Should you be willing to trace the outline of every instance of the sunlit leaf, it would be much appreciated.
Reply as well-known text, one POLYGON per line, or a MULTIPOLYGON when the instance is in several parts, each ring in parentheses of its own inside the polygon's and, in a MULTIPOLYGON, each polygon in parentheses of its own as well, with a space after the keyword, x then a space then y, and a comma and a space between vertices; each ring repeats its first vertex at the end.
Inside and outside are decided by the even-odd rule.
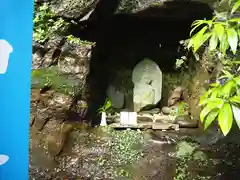
POLYGON ((192 36, 192 34, 196 29, 197 28, 202 25, 207 24, 208 26, 212 26, 211 25, 213 22, 213 20, 197 20, 193 22, 192 25, 193 28, 192 29, 190 32, 190 36, 192 36))
POLYGON ((229 71, 223 70, 222 71, 226 76, 227 78, 232 79, 233 77, 233 76, 229 71))
POLYGON ((219 89, 220 91, 221 87, 217 87, 213 88, 210 98, 216 98, 220 92, 219 89))
POLYGON ((226 51, 229 47, 229 45, 227 37, 227 33, 225 32, 222 37, 220 41, 220 51, 224 56, 226 53, 226 51))
POLYGON ((230 102, 240 104, 240 96, 234 96, 230 98, 230 102))
POLYGON ((224 27, 220 24, 216 23, 218 24, 215 24, 213 30, 216 34, 218 37, 218 38, 220 42, 224 34, 224 27))
POLYGON ((209 44, 209 50, 211 51, 215 50, 218 44, 218 37, 216 33, 217 32, 213 32, 213 33, 210 39, 209 44))
POLYGON ((218 78, 219 80, 227 78, 230 78, 226 75, 223 75, 218 78))
POLYGON ((236 22, 236 23, 240 22, 240 18, 239 17, 235 17, 230 19, 227 21, 232 22, 236 22))
POLYGON ((240 64, 240 61, 232 61, 227 63, 229 63, 229 65, 237 64, 240 64))
POLYGON ((192 36, 192 34, 196 29, 197 28, 202 25, 204 24, 203 20, 197 20, 193 22, 192 25, 193 28, 192 29, 190 32, 190 36, 192 36))
POLYGON ((240 76, 238 76, 232 79, 235 81, 239 86, 240 84, 240 76))
POLYGON ((233 114, 231 106, 229 103, 224 103, 224 104, 220 110, 219 114, 218 115, 218 122, 221 129, 224 135, 226 136, 229 132, 232 126, 233 120, 233 114))
POLYGON ((234 118, 239 128, 240 128, 240 109, 237 107, 233 105, 232 104, 232 109, 234 118))
POLYGON ((203 44, 207 39, 208 41, 208 39, 211 35, 211 33, 205 33, 206 29, 207 31, 207 26, 203 27, 205 28, 201 28, 203 29, 197 33, 194 39, 193 44, 194 49, 194 53, 196 53, 196 52, 203 44))
POLYGON ((204 130, 206 130, 212 123, 216 118, 217 117, 219 113, 219 109, 215 109, 213 110, 205 117, 204 126, 204 130))
POLYGON ((203 121, 204 121, 205 118, 207 114, 211 111, 215 109, 220 109, 224 103, 222 99, 218 98, 209 98, 207 102, 207 104, 202 110, 200 114, 200 120, 203 121))
POLYGON ((110 108, 112 105, 110 100, 107 100, 105 106, 105 108, 106 110, 110 108))
POLYGON ((232 14, 238 9, 240 5, 240 1, 237 1, 234 5, 231 11, 231 15, 232 14))
POLYGON ((200 114, 200 120, 203 122, 205 118, 208 114, 209 112, 213 110, 214 109, 211 109, 207 106, 205 106, 202 110, 200 114))
POLYGON ((208 101, 208 106, 213 109, 216 108, 221 108, 224 103, 223 99, 219 98, 209 98, 208 101))
POLYGON ((228 37, 228 41, 231 49, 234 54, 236 53, 238 42, 238 35, 234 28, 228 28, 227 31, 228 37))
POLYGON ((210 89, 204 93, 200 98, 199 104, 200 106, 205 105, 208 99, 210 94, 212 93, 212 89, 210 89))
POLYGON ((225 97, 229 97, 232 90, 232 89, 236 87, 235 85, 237 84, 232 80, 230 80, 228 81, 222 86, 220 94, 225 97))
POLYGON ((212 87, 216 87, 220 86, 220 83, 218 82, 214 83, 213 83, 208 86, 212 87))

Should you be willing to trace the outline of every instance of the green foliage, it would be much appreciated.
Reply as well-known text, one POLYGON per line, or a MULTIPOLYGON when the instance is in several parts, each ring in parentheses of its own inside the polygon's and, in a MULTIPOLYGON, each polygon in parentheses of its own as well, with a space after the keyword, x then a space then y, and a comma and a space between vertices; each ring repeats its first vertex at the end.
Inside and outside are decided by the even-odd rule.
POLYGON ((218 14, 211 20, 196 20, 192 25, 192 29, 190 33, 191 36, 194 33, 196 29, 202 26, 203 26, 201 30, 193 35, 190 40, 188 44, 188 49, 192 48, 194 53, 196 53, 199 48, 205 43, 208 42, 209 49, 210 51, 219 50, 220 53, 223 58, 226 54, 227 50, 230 49, 234 55, 236 53, 238 45, 238 41, 240 36, 240 30, 239 32, 240 26, 240 18, 232 18, 233 13, 234 13, 239 6, 238 3, 234 4, 230 14, 228 16, 226 21, 218 21, 218 14))
POLYGON ((68 35, 70 36, 67 36, 67 39, 70 43, 75 44, 81 44, 81 42, 80 38, 77 38, 72 35, 68 35))
POLYGON ((173 116, 179 116, 188 115, 188 110, 189 108, 188 104, 182 101, 181 101, 173 112, 169 113, 173 116))
MULTIPOLYGON (((240 102, 240 96, 239 92, 240 82, 240 76, 235 76, 229 72, 223 69, 222 72, 224 75, 219 78, 220 81, 227 78, 227 82, 223 84, 217 83, 211 84, 209 90, 202 96, 200 100, 200 104, 203 108, 200 114, 200 118, 204 125, 204 129, 206 129, 211 125, 214 120, 218 120, 218 123, 224 135, 227 135, 232 127, 233 121, 235 119, 240 129, 240 119, 237 118, 237 113, 239 112, 240 102), (233 112, 233 108, 237 109, 233 112)), ((229 4, 232 6, 230 13, 227 13, 227 17, 225 21, 217 21, 218 15, 217 15, 211 20, 198 20, 193 23, 193 28, 190 33, 191 36, 198 27, 202 26, 201 30, 193 35, 190 40, 188 44, 188 49, 192 48, 195 54, 203 44, 207 42, 210 51, 216 51, 220 52, 220 61, 225 65, 229 65, 230 63, 225 59, 229 49, 232 54, 236 55, 239 45, 240 33, 240 18, 236 18, 232 17, 233 13, 239 8, 240 4, 240 0, 239 0, 232 5, 231 1, 229 4)))
MULTIPOLYGON (((227 135, 231 128, 233 123, 234 115, 232 111, 232 107, 234 106, 236 107, 240 107, 240 93, 239 95, 238 90, 240 87, 240 80, 239 76, 237 77, 233 77, 229 72, 225 71, 226 75, 222 77, 226 76, 231 79, 227 81, 228 82, 222 85, 219 83, 212 84, 210 89, 202 96, 200 100, 200 104, 203 108, 200 114, 200 118, 203 123, 204 121, 204 129, 207 129, 212 123, 215 119, 218 119, 218 122, 221 129, 224 135, 227 135)), ((236 119, 237 122, 240 119, 236 119)))
POLYGON ((93 45, 96 43, 81 40, 80 38, 75 37, 72 35, 68 35, 67 38, 68 42, 72 44, 81 45, 93 45))
POLYGON ((119 165, 124 165, 133 164, 137 162, 143 154, 142 153, 139 149, 141 148, 137 147, 143 143, 143 133, 140 131, 136 131, 128 129, 129 130, 121 131, 111 131, 111 134, 113 138, 113 140, 111 144, 111 149, 116 161, 114 162, 119 165))
POLYGON ((111 100, 107 99, 106 100, 103 106, 98 109, 98 113, 102 114, 100 113, 105 112, 112 110, 112 104, 111 100))
POLYGON ((191 143, 184 141, 182 141, 177 145, 176 150, 175 156, 177 159, 176 167, 176 171, 175 175, 174 180, 208 180, 211 178, 206 176, 201 176, 198 174, 193 175, 189 169, 189 162, 193 161, 195 162, 202 167, 207 167, 208 161, 207 157, 205 153, 201 151, 196 151, 197 146, 195 143, 191 143))
POLYGON ((187 156, 189 156, 193 153, 197 146, 195 145, 197 144, 186 142, 187 141, 183 141, 177 144, 175 157, 179 158, 187 156))
MULTIPOLYGON (((107 134, 107 136, 111 137, 111 139, 108 143, 108 147, 111 154, 110 155, 111 159, 107 160, 108 162, 110 161, 111 166, 115 168, 115 173, 117 177, 124 177, 128 179, 131 179, 133 166, 137 164, 142 156, 143 156, 142 147, 141 147, 144 142, 144 135, 142 131, 137 131, 129 129, 121 131, 117 131, 110 127, 106 126, 101 128, 103 132, 107 134)), ((107 161, 105 160, 107 159, 103 160, 101 161, 107 161)))
POLYGON ((61 18, 56 18, 56 16, 48 4, 49 3, 44 3, 43 5, 39 7, 35 13, 34 20, 33 19, 34 25, 34 32, 33 37, 35 41, 42 43, 49 39, 55 35, 64 31, 64 27, 68 24, 61 18))

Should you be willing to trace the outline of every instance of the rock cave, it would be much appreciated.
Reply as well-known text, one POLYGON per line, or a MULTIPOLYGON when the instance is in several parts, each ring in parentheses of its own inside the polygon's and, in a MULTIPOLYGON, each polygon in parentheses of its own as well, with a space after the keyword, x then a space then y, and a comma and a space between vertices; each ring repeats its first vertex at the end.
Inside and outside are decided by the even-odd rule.
MULTIPOLYGON (((115 107, 132 111, 139 111, 143 106, 137 108, 134 101, 137 97, 132 94, 136 93, 140 94, 144 91, 149 92, 148 88, 152 89, 150 81, 154 80, 155 86, 159 86, 154 101, 150 102, 145 102, 145 105, 153 105, 154 108, 162 101, 166 101, 166 97, 162 98, 162 80, 161 73, 173 73, 177 71, 174 69, 176 59, 182 56, 185 52, 179 48, 179 41, 188 38, 191 26, 194 20, 201 19, 211 19, 213 11, 207 4, 195 1, 173 1, 165 2, 159 6, 153 6, 143 10, 133 13, 114 13, 119 3, 118 0, 111 0, 111 3, 107 1, 99 1, 99 2, 94 10, 87 19, 70 26, 69 31, 71 34, 84 40, 95 42, 97 43, 93 48, 90 63, 90 71, 87 78, 88 90, 88 108, 87 118, 96 123, 99 122, 99 117, 95 117, 98 108, 102 106, 108 95, 114 98, 115 107), (140 83, 136 84, 131 78, 134 68, 141 61, 147 62, 148 66, 155 64, 155 68, 159 68, 158 77, 159 80, 155 82, 157 76, 152 67, 150 70, 141 70, 146 74, 153 77, 155 73, 155 79, 148 79, 149 82, 140 83), (128 85, 128 93, 124 93, 115 89, 112 85, 118 81, 128 85)), ((147 64, 141 68, 146 68, 147 64)), ((137 76, 143 76, 141 73, 137 76)))

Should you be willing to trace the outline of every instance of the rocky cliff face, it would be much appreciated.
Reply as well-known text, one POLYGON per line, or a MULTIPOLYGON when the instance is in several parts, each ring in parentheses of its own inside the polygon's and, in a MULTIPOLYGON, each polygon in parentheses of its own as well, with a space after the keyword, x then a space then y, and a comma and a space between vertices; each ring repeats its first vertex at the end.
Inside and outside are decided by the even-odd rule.
MULTIPOLYGON (((132 71, 137 63, 145 58, 149 58, 157 64, 164 73, 172 73, 176 58, 184 55, 185 51, 178 51, 179 46, 178 41, 187 38, 191 22, 195 19, 211 18, 212 11, 207 5, 199 3, 178 2, 170 4, 162 5, 163 2, 158 0, 147 1, 143 0, 139 1, 132 0, 130 1, 106 0, 96 1, 72 0, 56 1, 53 0, 49 1, 38 1, 35 8, 39 8, 43 2, 48 2, 50 7, 54 12, 53 20, 60 18, 67 22, 61 33, 55 34, 41 43, 34 42, 33 51, 33 70, 32 89, 41 89, 40 94, 46 92, 50 89, 57 93, 62 93, 62 99, 69 99, 60 102, 68 102, 66 106, 63 104, 58 106, 66 107, 63 111, 65 115, 61 120, 71 119, 82 120, 87 118, 93 120, 95 117, 97 109, 102 105, 106 98, 107 87, 112 83, 119 72, 128 71, 132 71), (74 20, 75 24, 69 21, 74 20), (181 27, 181 31, 178 31, 179 27, 181 27), (83 112, 80 116, 78 112, 83 112)), ((48 108, 49 104, 44 108, 48 108)), ((95 119, 99 120, 99 116, 95 119)))

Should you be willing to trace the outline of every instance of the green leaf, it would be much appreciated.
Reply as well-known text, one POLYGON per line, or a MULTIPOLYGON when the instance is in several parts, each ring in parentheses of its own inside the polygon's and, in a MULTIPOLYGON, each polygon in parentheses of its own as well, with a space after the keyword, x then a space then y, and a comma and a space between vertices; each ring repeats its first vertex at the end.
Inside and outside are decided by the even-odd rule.
POLYGON ((226 52, 229 47, 229 45, 227 37, 227 33, 224 33, 221 40, 220 41, 220 52, 224 55, 226 55, 226 52))
POLYGON ((212 94, 211 94, 210 98, 216 98, 220 92, 221 87, 217 87, 213 88, 212 94))
POLYGON ((218 44, 218 37, 216 33, 214 31, 210 39, 209 46, 209 50, 211 51, 215 50, 218 44))
POLYGON ((220 80, 225 78, 229 78, 227 75, 223 75, 218 78, 220 80))
POLYGON ((201 47, 199 46, 203 46, 202 45, 208 38, 209 36, 210 38, 210 34, 208 33, 204 34, 208 27, 206 26, 205 26, 195 35, 194 35, 193 39, 193 43, 194 53, 201 47))
POLYGON ((208 86, 212 87, 219 87, 220 85, 220 83, 218 82, 214 83, 213 83, 208 86))
POLYGON ((232 91, 232 89, 236 87, 236 83, 232 80, 227 81, 223 86, 222 86, 220 94, 221 94, 221 96, 228 98, 229 98, 230 95, 232 91))
POLYGON ((232 61, 227 63, 229 63, 229 65, 237 64, 240 65, 240 61, 232 61))
POLYGON ((206 130, 212 123, 216 118, 217 117, 219 113, 219 109, 215 109, 211 111, 206 117, 204 123, 204 130, 206 130))
POLYGON ((216 108, 220 109, 224 103, 223 99, 219 98, 209 98, 208 101, 208 106, 213 109, 216 108))
POLYGON ((212 109, 207 106, 205 106, 200 113, 200 120, 203 122, 205 118, 209 113, 209 112, 213 110, 214 109, 212 109))
POLYGON ((192 25, 193 28, 192 29, 190 32, 190 36, 192 36, 192 34, 195 30, 195 29, 199 27, 199 26, 204 24, 204 21, 202 20, 197 20, 193 22, 192 25))
POLYGON ((230 98, 230 102, 233 103, 235 103, 240 104, 240 96, 238 95, 236 96, 234 96, 230 98))
POLYGON ((229 103, 224 103, 224 104, 220 110, 219 114, 218 115, 218 122, 221 129, 225 137, 228 134, 232 126, 233 120, 233 114, 232 109, 229 103))
POLYGON ((240 1, 237 1, 234 5, 231 11, 231 15, 232 14, 238 9, 240 5, 240 1))
POLYGON ((234 118, 239 128, 240 128, 240 109, 237 107, 233 105, 232 106, 232 110, 234 118))
POLYGON ((197 28, 202 25, 205 24, 207 24, 209 27, 213 22, 213 20, 197 20, 193 22, 192 25, 193 28, 192 29, 190 32, 190 36, 192 36, 192 34, 196 29, 197 28))
POLYGON ((240 23, 240 18, 239 17, 235 17, 233 18, 232 18, 227 21, 232 22, 238 23, 239 21, 240 23))
POLYGON ((232 79, 235 81, 239 86, 240 84, 240 76, 238 76, 232 79))
POLYGON ((204 107, 200 114, 200 120, 203 121, 204 121, 205 118, 207 114, 211 111, 215 109, 220 109, 224 103, 222 99, 218 98, 209 98, 207 101, 207 105, 204 107))
POLYGON ((210 89, 204 93, 200 98, 199 105, 201 106, 206 104, 210 94, 212 93, 212 89, 210 89))
POLYGON ((223 70, 222 71, 226 76, 227 78, 232 79, 233 77, 233 76, 229 71, 223 70))
POLYGON ((105 109, 108 110, 112 105, 110 100, 107 100, 105 104, 105 109))
POLYGON ((224 34, 224 28, 220 23, 219 25, 218 23, 214 25, 213 31, 215 32, 219 39, 220 42, 224 34))
POLYGON ((231 49, 234 54, 236 53, 238 42, 238 35, 234 28, 228 28, 227 31, 228 37, 228 41, 231 49))

